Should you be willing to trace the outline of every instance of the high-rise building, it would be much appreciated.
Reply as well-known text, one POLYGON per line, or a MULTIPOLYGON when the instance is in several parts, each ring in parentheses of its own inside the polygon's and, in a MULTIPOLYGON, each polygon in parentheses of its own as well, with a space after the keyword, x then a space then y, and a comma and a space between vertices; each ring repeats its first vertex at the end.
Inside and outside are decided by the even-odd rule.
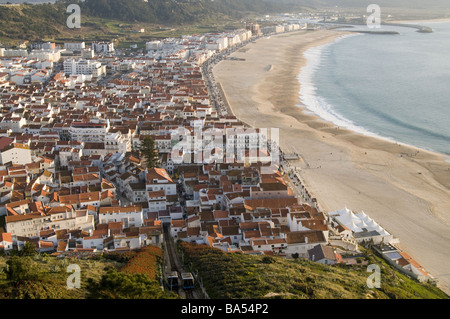
POLYGON ((63 65, 65 74, 70 75, 78 75, 82 74, 87 75, 91 75, 94 77, 100 77, 106 73, 106 67, 99 62, 90 60, 82 59, 66 59, 63 65))
POLYGON ((111 42, 93 42, 92 45, 92 49, 93 49, 95 53, 111 53, 115 51, 114 46, 115 45, 111 42))
POLYGON ((83 51, 81 50, 85 49, 85 42, 72 42, 68 43, 64 43, 64 49, 71 51, 83 51))
POLYGON ((252 25, 248 25, 247 28, 249 30, 252 32, 252 36, 257 36, 262 34, 260 28, 259 24, 250 24, 252 25))

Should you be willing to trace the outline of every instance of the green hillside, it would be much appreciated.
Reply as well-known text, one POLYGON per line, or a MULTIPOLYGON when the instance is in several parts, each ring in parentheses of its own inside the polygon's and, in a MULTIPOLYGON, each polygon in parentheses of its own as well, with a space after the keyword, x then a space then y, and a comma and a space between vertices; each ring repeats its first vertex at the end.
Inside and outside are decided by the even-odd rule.
POLYGON ((51 36, 59 34, 60 32, 58 28, 64 25, 67 18, 64 7, 60 5, 48 4, 41 4, 37 5, 4 6, 0 6, 0 40, 4 41, 8 39, 27 40, 33 41, 43 36, 51 36))
POLYGON ((227 27, 239 24, 241 19, 247 16, 289 11, 302 8, 287 3, 267 0, 224 0, 216 1, 194 0, 150 0, 146 3, 142 0, 62 0, 55 3, 10 5, 0 5, 0 43, 12 45, 27 41, 31 42, 41 40, 53 41, 76 40, 117 40, 133 42, 137 38, 134 30, 143 28, 147 31, 139 36, 139 41, 144 41, 151 37, 179 36, 191 32, 201 31, 205 32, 223 30, 227 27), (68 4, 77 3, 81 9, 81 29, 69 29, 66 25, 66 21, 71 13, 66 12, 68 4))
POLYGON ((11 256, 5 256, 0 253, 0 300, 5 299, 169 299, 178 298, 175 294, 162 290, 158 281, 162 260, 162 249, 152 246, 148 246, 140 250, 121 253, 113 253, 89 257, 75 258, 61 258, 49 256, 45 254, 37 255, 33 248, 19 252, 14 251, 11 256), (67 285, 67 281, 76 282, 70 277, 73 272, 68 266, 79 266, 80 274, 80 287, 69 289, 67 285))
POLYGON ((328 266, 303 260, 290 260, 279 257, 245 255, 241 253, 226 253, 220 250, 198 245, 180 243, 179 248, 183 252, 185 265, 202 278, 204 287, 211 299, 247 298, 265 298, 270 297, 281 298, 316 299, 408 299, 416 298, 421 299, 449 298, 446 294, 436 287, 429 284, 422 284, 396 271, 382 260, 369 252, 366 258, 369 264, 379 264, 381 271, 381 287, 371 289, 365 284, 370 273, 366 272, 366 266, 328 266))
POLYGON ((86 0, 88 1, 79 2, 82 12, 89 15, 103 18, 118 19, 129 22, 137 21, 142 22, 163 24, 167 25, 193 23, 206 23, 217 22, 224 18, 242 18, 249 14, 254 13, 261 14, 275 12, 282 12, 301 7, 284 4, 282 0, 277 2, 264 0, 229 0, 207 1, 171 0, 150 0, 147 2, 140 0, 86 0))
MULTIPOLYGON (((83 40, 88 42, 101 40, 116 41, 128 45, 132 43, 143 43, 151 38, 172 37, 187 34, 223 31, 244 26, 244 18, 260 17, 262 15, 290 12, 311 11, 325 7, 334 7, 336 4, 341 11, 344 6, 350 12, 357 15, 365 14, 367 4, 361 0, 343 0, 339 1, 325 0, 218 0, 214 1, 200 0, 60 0, 55 3, 8 5, 0 5, 0 45, 13 46, 28 41, 32 42, 41 40, 58 42, 83 40), (66 12, 67 6, 75 2, 81 7, 81 29, 71 29, 66 26, 66 21, 71 13, 66 12), (144 33, 137 34, 136 30, 145 29, 144 33)), ((382 0, 380 4, 384 18, 389 13, 400 19, 445 17, 450 15, 450 6, 443 10, 441 0, 435 0, 426 10, 418 8, 418 1, 413 1, 414 5, 409 6, 402 0, 391 2, 382 0)))

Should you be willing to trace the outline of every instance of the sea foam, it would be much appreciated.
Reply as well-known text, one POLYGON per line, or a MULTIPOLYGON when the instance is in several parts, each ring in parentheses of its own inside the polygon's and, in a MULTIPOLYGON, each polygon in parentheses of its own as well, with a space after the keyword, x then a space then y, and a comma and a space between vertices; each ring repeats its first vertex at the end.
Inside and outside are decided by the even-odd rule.
POLYGON ((359 36, 363 36, 360 34, 351 34, 336 38, 334 41, 308 49, 303 54, 306 60, 306 64, 301 70, 297 78, 300 83, 300 100, 306 109, 318 116, 324 120, 330 122, 339 127, 351 130, 355 132, 393 142, 401 144, 390 138, 382 136, 357 125, 337 112, 332 104, 328 103, 325 99, 317 94, 317 88, 314 80, 314 76, 318 68, 320 68, 323 58, 329 56, 329 47, 337 42, 350 37, 359 36))

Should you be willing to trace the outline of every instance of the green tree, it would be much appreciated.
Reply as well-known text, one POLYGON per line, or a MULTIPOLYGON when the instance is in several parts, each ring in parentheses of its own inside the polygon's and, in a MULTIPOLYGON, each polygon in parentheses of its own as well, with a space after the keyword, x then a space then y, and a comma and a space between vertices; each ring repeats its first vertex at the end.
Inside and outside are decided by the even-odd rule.
POLYGON ((20 255, 23 256, 31 256, 36 254, 36 247, 30 242, 25 242, 24 246, 20 252, 20 255))
POLYGON ((155 149, 155 145, 154 141, 150 136, 146 136, 141 142, 139 149, 141 153, 145 158, 145 164, 147 168, 154 168, 159 166, 159 160, 157 150, 155 149))
POLYGON ((77 290, 68 290, 65 279, 67 275, 64 271, 64 280, 54 272, 50 274, 40 263, 35 261, 30 256, 12 256, 6 263, 4 270, 7 280, 0 281, 0 299, 63 299, 76 298, 80 296, 77 290))
POLYGON ((13 282, 23 282, 31 280, 38 280, 41 276, 40 272, 37 266, 30 257, 25 257, 13 256, 7 261, 7 265, 4 271, 7 276, 7 279, 13 282))

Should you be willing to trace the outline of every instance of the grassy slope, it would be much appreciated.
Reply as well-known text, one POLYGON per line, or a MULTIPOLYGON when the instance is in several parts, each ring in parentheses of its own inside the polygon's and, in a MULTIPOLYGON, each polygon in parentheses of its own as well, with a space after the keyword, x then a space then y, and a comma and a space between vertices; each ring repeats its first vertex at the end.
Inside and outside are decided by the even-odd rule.
POLYGON ((428 284, 422 284, 399 273, 389 266, 381 259, 372 255, 368 257, 369 263, 375 263, 381 266, 381 289, 369 289, 365 283, 369 275, 364 267, 327 266, 307 261, 297 261, 274 257, 251 256, 238 253, 234 254, 228 254, 219 250, 182 243, 180 248, 184 251, 185 263, 203 279, 203 285, 211 298, 263 298, 271 293, 278 297, 286 298, 317 299, 361 299, 365 298, 388 299, 399 299, 422 298, 426 299, 441 298, 449 298, 441 290, 428 284))
MULTIPOLYGON (((381 287, 377 289, 369 289, 365 283, 369 275, 365 266, 327 266, 303 260, 288 260, 283 258, 245 255, 239 253, 231 254, 207 247, 182 243, 181 247, 186 265, 203 279, 203 285, 211 298, 231 299, 276 298, 323 299, 440 299, 449 297, 435 286, 419 283, 395 270, 378 257, 369 254, 367 258, 370 264, 375 263, 381 267, 381 287)), ((30 265, 41 271, 40 281, 31 282, 20 291, 41 298, 59 298, 66 299, 75 298, 82 299, 88 296, 87 284, 90 279, 98 283, 109 269, 125 269, 126 260, 112 260, 104 258, 90 259, 61 259, 53 257, 34 256, 30 265), (69 275, 66 270, 70 263, 77 263, 81 268, 81 289, 66 289, 66 280, 69 275)), ((0 298, 7 298, 10 284, 3 270, 8 257, 0 257, 0 298)), ((104 294, 108 292, 108 287, 102 287, 104 294)), ((134 266, 134 272, 139 269, 134 266)))
POLYGON ((0 6, 0 42, 7 46, 13 46, 27 41, 31 42, 38 41, 53 41, 57 43, 62 43, 66 41, 84 41, 89 42, 102 40, 115 41, 118 47, 126 47, 134 43, 143 43, 155 38, 176 37, 187 34, 214 32, 244 26, 233 18, 224 16, 219 20, 206 20, 199 23, 189 23, 166 27, 153 23, 148 23, 135 21, 127 22, 115 19, 102 18, 86 14, 81 14, 81 29, 69 29, 66 25, 67 14, 64 7, 60 5, 20 5, 18 6, 0 6), (141 28, 145 29, 145 33, 135 33, 141 28))
MULTIPOLYGON (((63 3, 49 4, 0 6, 0 42, 6 45, 16 45, 26 41, 55 41, 82 40, 86 41, 103 40, 114 40, 131 43, 147 41, 149 38, 179 36, 186 34, 223 30, 230 26, 241 27, 240 17, 262 12, 266 9, 272 10, 279 6, 275 5, 267 7, 254 5, 241 5, 246 10, 240 10, 239 1, 231 0, 233 5, 229 8, 226 3, 218 2, 198 2, 156 1, 148 4, 137 0, 130 1, 114 0, 113 2, 91 1, 82 4, 81 13, 81 29, 69 29, 66 25, 66 20, 70 14, 66 12, 67 5, 63 3), (144 27, 146 32, 142 34, 133 31, 144 27)), ((252 3, 256 0, 247 0, 252 3)))
POLYGON ((124 253, 113 253, 103 257, 99 256, 79 259, 75 258, 60 258, 42 255, 26 256, 19 257, 35 276, 16 283, 8 279, 5 270, 8 259, 13 257, 0 256, 0 299, 16 298, 21 299, 27 298, 46 299, 79 299, 92 298, 96 299, 115 298, 134 298, 138 299, 173 298, 177 296, 161 290, 158 281, 162 254, 161 249, 149 246, 139 252, 135 251, 124 253), (71 273, 66 271, 70 264, 77 264, 81 269, 80 278, 82 283, 80 289, 68 289, 66 282, 71 273), (147 278, 139 278, 141 274, 147 278), (111 274, 110 270, 117 270, 111 274))
MULTIPOLYGON (((91 259, 62 259, 48 256, 46 257, 37 255, 33 257, 32 265, 37 267, 42 273, 41 280, 30 285, 28 289, 33 290, 34 294, 42 296, 49 296, 53 298, 69 299, 73 298, 80 299, 86 298, 87 294, 86 286, 89 279, 98 282, 109 268, 120 268, 125 264, 119 262, 102 258, 97 260, 91 259), (76 264, 80 266, 81 270, 81 289, 66 289, 66 281, 70 273, 65 271, 70 264, 76 264)), ((7 297, 3 295, 10 284, 4 272, 4 268, 8 257, 0 257, 0 299, 7 297)))
POLYGON ((64 24, 66 17, 59 7, 47 4, 40 5, 0 6, 0 40, 7 43, 12 40, 21 40, 22 42, 25 40, 33 41, 39 39, 44 35, 49 36, 56 35, 59 33, 58 26, 64 24))
MULTIPOLYGON (((70 14, 66 12, 66 5, 62 3, 51 4, 0 6, 0 44, 8 46, 21 44, 25 41, 53 41, 59 43, 66 41, 84 41, 88 42, 102 40, 116 41, 116 47, 127 47, 131 44, 138 43, 142 44, 151 39, 163 37, 178 37, 185 34, 205 33, 211 31, 223 31, 230 27, 235 28, 243 27, 242 17, 258 16, 263 12, 271 12, 277 8, 282 11, 300 11, 298 6, 289 6, 287 0, 277 6, 256 6, 253 1, 239 7, 237 1, 232 1, 229 8, 225 2, 200 3, 190 2, 168 2, 163 6, 159 7, 158 12, 153 12, 146 4, 138 3, 148 11, 133 19, 132 3, 117 1, 125 9, 106 12, 88 7, 81 10, 81 29, 69 29, 66 25, 66 20, 70 14), (137 33, 131 31, 145 28, 145 33, 137 33), (117 11, 125 13, 118 15, 117 11)), ((383 15, 394 14, 396 19, 442 17, 450 14, 450 10, 441 10, 437 13, 430 8, 427 12, 419 9, 397 9, 389 7, 383 7, 383 15)), ((366 14, 365 10, 360 8, 347 9, 357 14, 366 14)), ((328 3, 319 3, 324 5, 328 3)))

